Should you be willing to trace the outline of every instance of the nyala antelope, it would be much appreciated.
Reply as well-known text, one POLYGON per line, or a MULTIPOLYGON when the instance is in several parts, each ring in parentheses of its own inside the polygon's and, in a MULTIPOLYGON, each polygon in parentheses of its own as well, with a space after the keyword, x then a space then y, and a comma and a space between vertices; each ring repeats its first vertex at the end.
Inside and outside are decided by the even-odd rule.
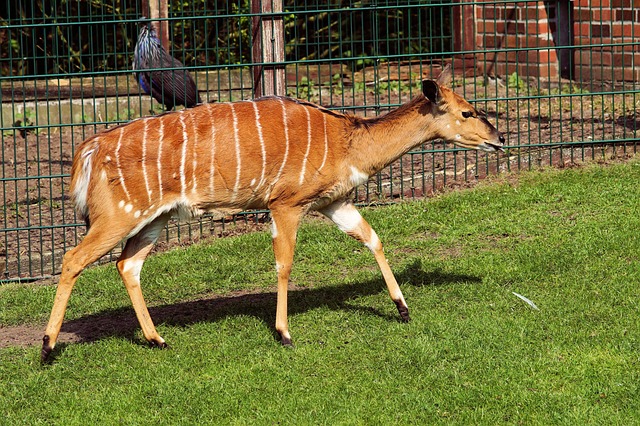
POLYGON ((141 292, 140 274, 144 261, 170 217, 192 217, 206 212, 269 208, 271 215, 271 229, 277 276, 277 303, 275 327, 284 345, 291 345, 287 316, 287 289, 300 219, 305 213, 314 210, 328 217, 343 231, 365 245, 373 254, 402 320, 409 321, 408 307, 383 253, 383 247, 377 235, 352 204, 350 193, 355 187, 411 149, 430 140, 441 139, 463 147, 492 152, 501 150, 505 139, 470 103, 440 83, 444 74, 437 81, 423 80, 421 93, 409 102, 383 116, 366 118, 338 113, 310 103, 282 97, 267 97, 251 101, 209 104, 153 117, 141 118, 90 137, 79 146, 73 160, 71 190, 76 210, 88 222, 88 232, 80 244, 65 254, 54 303, 43 341, 41 357, 46 360, 56 344, 71 291, 81 271, 107 253, 122 240, 127 240, 116 266, 129 295, 145 338, 152 346, 165 347, 165 341, 156 331, 141 292))

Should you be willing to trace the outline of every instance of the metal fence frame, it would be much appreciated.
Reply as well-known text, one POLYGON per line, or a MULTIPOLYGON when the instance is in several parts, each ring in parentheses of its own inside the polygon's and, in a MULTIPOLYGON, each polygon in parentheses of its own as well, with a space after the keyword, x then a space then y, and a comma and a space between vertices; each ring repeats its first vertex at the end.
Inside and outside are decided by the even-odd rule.
MULTIPOLYGON (((193 2, 189 11, 170 3, 168 17, 161 20, 171 28, 173 53, 195 75, 204 101, 251 99, 255 88, 251 68, 273 66, 283 70, 287 95, 307 99, 337 110, 370 116, 384 113, 416 95, 419 80, 437 73, 444 62, 454 63, 454 87, 480 109, 485 109, 498 128, 508 136, 508 154, 489 156, 433 142, 411 152, 355 190, 355 201, 372 204, 423 197, 448 186, 471 183, 491 174, 633 155, 637 152, 638 80, 640 73, 640 9, 630 0, 479 1, 439 2, 392 0, 365 2, 306 2, 306 9, 286 0, 284 12, 250 13, 249 0, 237 0, 224 11, 205 2, 193 2), (287 57, 274 63, 265 57, 248 61, 242 52, 251 51, 250 20, 283 20, 287 57), (226 33, 227 45, 215 39, 203 47, 193 46, 194 35, 184 29, 190 21, 194 32, 224 29, 232 21, 238 24, 226 33), (375 28, 370 39, 358 39, 367 25, 375 28)), ((4 210, 0 218, 0 282, 36 280, 59 273, 61 255, 80 240, 85 226, 76 219, 69 204, 67 190, 73 148, 86 137, 105 128, 148 113, 158 107, 139 91, 128 65, 105 70, 99 64, 85 69, 66 69, 26 72, 30 61, 42 60, 44 53, 84 26, 135 26, 143 11, 136 3, 118 2, 127 12, 89 16, 32 16, 16 14, 16 8, 28 9, 26 0, 10 0, 0 11, 0 66, 11 69, 0 78, 2 89, 0 125, 3 146, 0 196, 4 210), (21 42, 28 31, 47 35, 27 49, 21 42), (20 53, 35 52, 31 58, 20 53)), ((230 225, 261 223, 269 217, 266 210, 222 218, 206 217, 186 224, 172 223, 166 228, 165 242, 193 240, 223 233, 230 225)), ((87 52, 66 52, 64 58, 76 65, 83 55, 91 55, 92 65, 132 57, 135 29, 129 31, 87 52)), ((52 2, 61 9, 69 1, 52 2)))

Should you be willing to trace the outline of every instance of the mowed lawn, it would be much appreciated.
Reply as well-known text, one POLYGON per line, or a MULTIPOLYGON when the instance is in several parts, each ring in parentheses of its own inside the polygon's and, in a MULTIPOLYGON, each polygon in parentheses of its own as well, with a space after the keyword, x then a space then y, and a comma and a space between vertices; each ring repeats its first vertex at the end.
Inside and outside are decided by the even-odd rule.
MULTIPOLYGON (((185 424, 371 424, 494 424, 640 425, 640 161, 624 163, 509 175, 483 182, 472 189, 452 192, 426 200, 361 210, 379 235, 409 305, 412 322, 401 323, 371 253, 323 219, 308 216, 299 233, 288 309, 294 349, 281 348, 273 330, 275 311, 275 269, 268 231, 215 240, 151 257, 142 272, 142 288, 159 331, 171 348, 166 350, 149 349, 141 335, 128 298, 113 264, 86 270, 73 291, 63 331, 81 330, 83 342, 58 345, 51 365, 39 364, 39 344, 0 349, 0 424, 185 424), (512 293, 529 298, 538 310, 512 293)), ((0 287, 0 326, 44 329, 55 293, 55 286, 6 284, 0 287)))

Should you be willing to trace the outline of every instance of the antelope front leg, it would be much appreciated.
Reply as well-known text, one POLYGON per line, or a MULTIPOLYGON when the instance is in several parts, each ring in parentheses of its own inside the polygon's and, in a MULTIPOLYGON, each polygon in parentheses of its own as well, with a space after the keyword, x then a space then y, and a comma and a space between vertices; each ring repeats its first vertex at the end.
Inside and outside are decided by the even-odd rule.
POLYGON ((295 248, 297 231, 301 215, 300 209, 277 209, 271 208, 272 222, 272 241, 276 264, 278 286, 277 291, 277 304, 275 329, 280 334, 282 346, 292 346, 292 341, 289 332, 287 314, 287 296, 289 279, 291 271, 295 248))
POLYGON ((320 211, 334 222, 341 230, 362 243, 371 250, 378 264, 388 289, 390 296, 394 302, 403 321, 407 323, 410 319, 408 308, 402 293, 385 257, 382 244, 376 233, 360 214, 352 203, 346 200, 342 200, 334 202, 320 211))

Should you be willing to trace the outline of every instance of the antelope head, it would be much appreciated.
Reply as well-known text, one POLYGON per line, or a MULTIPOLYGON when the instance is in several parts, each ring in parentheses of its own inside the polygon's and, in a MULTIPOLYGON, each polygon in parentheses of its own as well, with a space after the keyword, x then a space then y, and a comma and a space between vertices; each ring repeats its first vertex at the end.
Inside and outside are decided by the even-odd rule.
POLYGON ((444 84, 444 80, 450 78, 450 70, 448 66, 440 75, 436 81, 426 80, 422 82, 423 95, 430 101, 427 105, 431 108, 430 112, 438 124, 435 128, 439 129, 438 137, 446 141, 451 142, 460 147, 480 150, 488 152, 503 151, 505 140, 501 133, 488 121, 485 114, 479 112, 467 101, 444 84))

